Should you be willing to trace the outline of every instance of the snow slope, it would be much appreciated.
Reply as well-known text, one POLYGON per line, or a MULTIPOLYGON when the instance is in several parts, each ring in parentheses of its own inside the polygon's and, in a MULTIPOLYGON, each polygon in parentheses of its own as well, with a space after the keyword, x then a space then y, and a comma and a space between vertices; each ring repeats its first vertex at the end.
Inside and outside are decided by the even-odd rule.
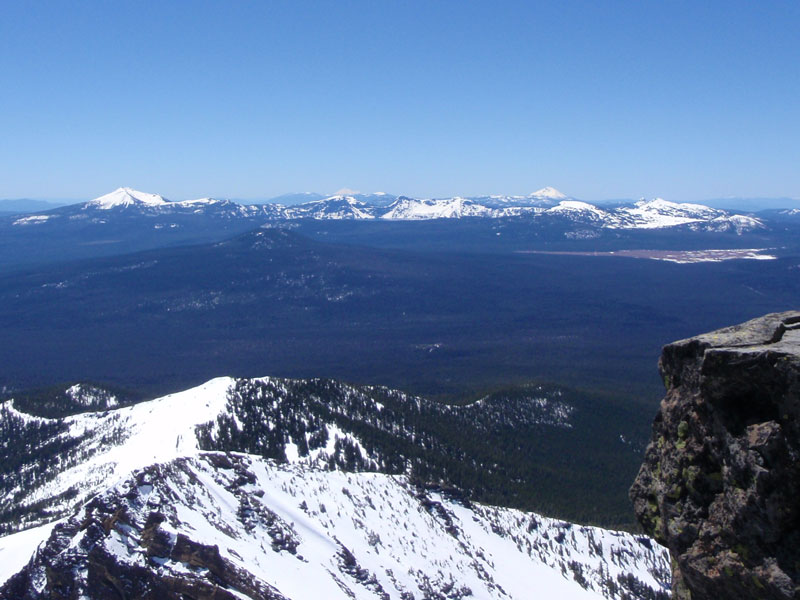
POLYGON ((0 538, 0 586, 26 565, 36 550, 50 535, 53 529, 60 521, 56 521, 0 538))
MULTIPOLYGON (((396 448, 373 445, 368 452, 350 429, 359 425, 391 435, 394 447, 401 443, 412 446, 421 444, 435 447, 443 442, 430 430, 404 422, 419 415, 451 428, 467 425, 479 431, 502 424, 521 427, 535 424, 570 429, 573 407, 561 400, 560 391, 531 387, 530 393, 512 398, 483 399, 464 406, 449 406, 381 388, 359 388, 333 381, 270 378, 248 379, 217 378, 193 389, 110 411, 117 399, 92 386, 73 385, 66 391, 74 406, 92 411, 60 419, 38 418, 16 410, 12 400, 0 405, 0 431, 5 431, 10 445, 29 449, 30 458, 19 463, 19 477, 7 479, 0 488, 0 507, 14 505, 23 511, 23 516, 13 518, 16 529, 34 526, 64 515, 102 487, 151 464, 198 453, 200 448, 252 452, 315 466, 342 466, 396 473, 404 472, 405 462, 396 458, 396 448), (344 444, 358 450, 359 457, 343 460, 347 453, 344 444), (58 454, 57 462, 51 465, 53 452, 58 454), (392 406, 383 405, 375 393, 392 406), (45 504, 46 512, 34 508, 45 504)), ((10 520, 0 509, 0 531, 10 520)))
POLYGON ((616 211, 616 220, 608 226, 614 228, 637 229, 647 229, 664 228, 704 221, 708 221, 721 217, 727 216, 727 212, 701 205, 673 203, 662 199, 658 198, 649 201, 641 200, 632 207, 622 207, 616 211))
MULTIPOLYGON (((214 582, 244 598, 257 597, 250 589, 268 590, 276 597, 300 599, 447 598, 558 598, 566 599, 619 598, 627 583, 663 592, 668 566, 666 554, 641 537, 589 527, 582 527, 519 511, 458 502, 437 491, 417 488, 402 476, 321 471, 300 465, 279 465, 249 454, 204 453, 135 472, 90 501, 71 519, 55 528, 43 556, 36 556, 14 584, 26 579, 31 587, 47 579, 47 570, 59 569, 59 581, 68 578, 79 592, 91 591, 92 569, 112 564, 116 577, 124 582, 126 570, 141 579, 141 570, 153 571, 158 578, 186 579, 196 586, 214 582), (100 528, 85 525, 93 522, 107 524, 100 528), (186 560, 188 546, 194 559, 186 560)), ((0 544, 23 546, 18 535, 0 539, 0 544)))
POLYGON ((546 211, 548 215, 556 215, 597 222, 603 222, 609 218, 609 213, 591 204, 585 202, 570 200, 563 200, 557 205, 551 208, 546 211))
MULTIPOLYGON (((46 501, 51 514, 59 515, 104 487, 128 475, 134 470, 143 468, 153 463, 196 454, 199 450, 193 427, 212 420, 223 410, 226 400, 226 392, 234 380, 228 378, 217 378, 198 387, 151 401, 112 411, 90 412, 59 420, 34 417, 14 410, 12 400, 1 405, 8 413, 30 423, 41 424, 60 422, 66 425, 66 431, 59 437, 76 442, 77 446, 70 454, 75 460, 68 460, 66 454, 62 457, 61 468, 51 479, 20 489, 12 490, 0 499, 0 505, 14 502, 24 506, 46 501), (18 495, 24 492, 24 501, 20 503, 18 495)), ((20 524, 24 526, 39 524, 36 520, 27 521, 23 518, 20 524)))
MULTIPOLYGON (((180 585, 186 590, 209 589, 225 579, 233 598, 520 598, 560 596, 564 598, 621 598, 624 590, 646 589, 663 595, 668 571, 667 553, 645 538, 557 521, 531 513, 471 503, 437 488, 419 488, 405 476, 318 469, 320 452, 331 451, 336 439, 358 440, 329 423, 327 444, 302 458, 291 442, 285 452, 288 462, 280 463, 251 454, 200 451, 198 426, 211 423, 223 414, 231 420, 251 418, 252 412, 231 411, 237 379, 218 378, 192 389, 128 407, 48 421, 16 411, 10 401, 1 406, 4 422, 45 432, 50 425, 63 442, 73 442, 58 458, 54 474, 5 495, 0 506, 23 492, 19 507, 32 509, 20 522, 29 526, 41 523, 41 514, 34 511, 37 501, 49 505, 50 524, 0 538, 0 558, 13 555, 0 572, 0 585, 32 557, 29 565, 0 591, 0 599, 46 589, 49 576, 56 571, 90 596, 94 568, 110 569, 132 585, 180 585)), ((569 426, 569 406, 543 399, 537 409, 558 410, 552 426, 569 426)), ((260 380, 237 380, 259 390, 258 382, 280 389, 288 380, 265 378, 260 380)), ((282 397, 274 394, 263 398, 267 431, 273 406, 282 397)), ((482 400, 464 410, 486 410, 482 400)), ((377 402, 363 410, 387 411, 377 402)), ((358 392, 343 388, 346 395, 358 392)))

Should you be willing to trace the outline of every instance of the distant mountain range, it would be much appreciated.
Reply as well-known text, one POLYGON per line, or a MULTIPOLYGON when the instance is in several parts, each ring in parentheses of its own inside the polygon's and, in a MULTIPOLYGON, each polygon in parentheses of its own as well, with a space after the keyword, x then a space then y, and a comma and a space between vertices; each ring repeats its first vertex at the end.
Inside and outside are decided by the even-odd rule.
MULTIPOLYGON (((402 196, 381 192, 367 193, 353 192, 330 194, 323 194, 315 192, 292 192, 273 197, 253 199, 229 199, 237 204, 250 205, 276 204, 285 207, 291 207, 337 197, 349 197, 360 203, 370 204, 379 207, 389 206, 402 196)), ((755 213, 766 210, 800 208, 800 199, 787 197, 727 197, 702 200, 696 203, 713 208, 736 212, 750 212, 755 213)), ((542 201, 578 200, 577 198, 569 197, 553 187, 546 187, 527 195, 509 195, 471 196, 463 198, 494 209, 511 206, 533 206, 542 201)), ((56 207, 83 203, 72 199, 0 199, 0 216, 48 211, 56 207)), ((600 207, 630 206, 636 203, 635 198, 597 200, 590 204, 600 207)), ((149 195, 127 188, 121 188, 135 195, 149 195)), ((429 199, 424 202, 444 202, 448 199, 429 199)))
POLYGON ((49 210, 75 202, 69 201, 41 200, 21 198, 22 199, 0 199, 0 216, 31 213, 49 210))
MULTIPOLYGON (((547 187, 528 196, 494 196, 470 198, 417 199, 408 197, 336 195, 287 206, 278 204, 244 205, 232 201, 207 198, 171 202, 159 195, 122 188, 88 202, 59 208, 10 220, 13 227, 40 227, 46 224, 56 226, 65 221, 104 224, 115 218, 174 216, 181 217, 192 215, 220 220, 271 221, 307 219, 326 220, 420 220, 466 218, 503 218, 514 217, 550 220, 610 229, 655 229, 681 226, 710 231, 734 231, 738 233, 763 228, 765 224, 756 217, 696 204, 674 203, 662 199, 644 200, 631 204, 604 208, 569 198, 557 190, 547 187)), ((178 223, 154 223, 153 228, 180 227, 178 223)))
POLYGON ((657 198, 603 207, 571 198, 549 186, 526 196, 494 196, 421 199, 386 194, 329 196, 294 204, 247 204, 211 198, 171 201, 157 194, 121 188, 90 201, 28 214, 0 217, 0 267, 118 254, 161 247, 218 241, 264 226, 296 228, 310 235, 351 243, 389 245, 403 228, 401 247, 413 238, 415 244, 432 244, 445 233, 449 249, 463 246, 473 235, 481 237, 481 246, 510 250, 561 249, 563 244, 596 241, 603 247, 689 249, 741 247, 761 248, 789 243, 800 220, 793 209, 763 211, 757 214, 735 212, 698 204, 676 203, 657 198))

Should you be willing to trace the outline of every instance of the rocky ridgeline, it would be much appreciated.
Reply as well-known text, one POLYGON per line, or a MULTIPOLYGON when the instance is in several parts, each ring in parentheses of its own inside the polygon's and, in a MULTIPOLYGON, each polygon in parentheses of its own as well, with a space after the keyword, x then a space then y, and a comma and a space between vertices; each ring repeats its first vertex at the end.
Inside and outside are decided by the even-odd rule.
POLYGON ((536 469, 528 466, 525 440, 555 430, 572 432, 585 405, 572 406, 573 396, 540 386, 499 393, 465 406, 447 406, 384 388, 348 385, 331 380, 239 379, 220 377, 183 392, 111 410, 84 412, 85 401, 75 405, 78 414, 48 419, 20 411, 10 399, 0 407, 0 600, 80 599, 314 600, 442 600, 536 598, 631 600, 667 600, 670 574, 668 552, 644 536, 592 527, 483 503, 461 481, 501 492, 511 499, 509 480, 537 484, 536 469))
POLYGON ((301 464, 290 465, 240 453, 206 452, 144 467, 92 498, 70 517, 59 521, 27 562, 0 587, 0 600, 118 600, 122 599, 159 600, 441 600, 551 598, 597 600, 666 600, 667 554, 645 537, 565 522, 515 510, 472 503, 436 486, 419 487, 403 476, 318 470, 301 464))
POLYGON ((631 494, 637 516, 647 532, 669 549, 673 560, 673 594, 675 599, 800 599, 800 383, 800 311, 766 315, 746 323, 670 344, 664 348, 659 365, 667 390, 654 424, 653 436, 631 494))

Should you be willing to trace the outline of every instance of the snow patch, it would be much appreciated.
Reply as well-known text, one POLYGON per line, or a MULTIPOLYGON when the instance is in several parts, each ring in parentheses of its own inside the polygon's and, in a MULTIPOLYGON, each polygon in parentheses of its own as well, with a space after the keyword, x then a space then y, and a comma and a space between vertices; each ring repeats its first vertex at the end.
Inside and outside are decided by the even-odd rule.
POLYGON ((14 221, 12 225, 19 226, 23 226, 30 225, 41 224, 49 220, 52 215, 34 215, 26 217, 20 218, 14 221))

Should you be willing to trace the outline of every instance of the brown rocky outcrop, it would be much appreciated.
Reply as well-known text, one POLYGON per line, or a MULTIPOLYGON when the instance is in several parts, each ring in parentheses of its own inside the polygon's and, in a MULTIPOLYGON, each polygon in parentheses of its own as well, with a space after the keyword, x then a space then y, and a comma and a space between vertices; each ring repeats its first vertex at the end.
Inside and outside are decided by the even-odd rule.
POLYGON ((646 452, 644 462, 631 490, 635 512, 645 531, 670 550, 673 562, 673 592, 675 599, 800 599, 800 311, 767 315, 746 323, 670 344, 664 348, 659 365, 667 391, 653 426, 653 438, 646 452))

